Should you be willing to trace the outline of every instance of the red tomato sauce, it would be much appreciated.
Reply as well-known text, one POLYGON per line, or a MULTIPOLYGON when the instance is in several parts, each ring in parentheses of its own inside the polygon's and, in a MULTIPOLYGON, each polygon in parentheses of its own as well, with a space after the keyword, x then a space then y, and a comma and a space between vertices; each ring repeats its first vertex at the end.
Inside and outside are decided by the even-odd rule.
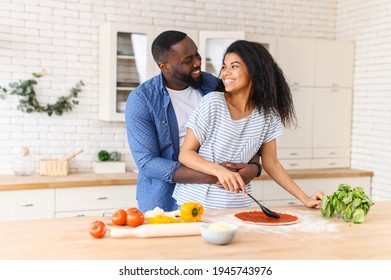
POLYGON ((282 213, 278 213, 280 216, 280 218, 271 218, 265 215, 264 212, 260 211, 247 211, 249 212, 244 212, 236 213, 235 216, 236 217, 241 220, 248 222, 259 223, 272 223, 270 224, 279 223, 288 223, 293 222, 298 220, 298 217, 288 214, 282 213))

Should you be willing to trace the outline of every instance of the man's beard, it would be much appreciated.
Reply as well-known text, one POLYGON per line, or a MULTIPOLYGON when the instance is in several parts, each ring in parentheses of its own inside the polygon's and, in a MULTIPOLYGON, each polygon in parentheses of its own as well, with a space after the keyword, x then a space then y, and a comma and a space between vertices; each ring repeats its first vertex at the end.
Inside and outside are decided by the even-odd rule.
POLYGON ((194 80, 190 75, 185 75, 182 77, 184 82, 190 86, 195 89, 199 89, 202 86, 203 82, 203 78, 202 74, 198 80, 194 80))

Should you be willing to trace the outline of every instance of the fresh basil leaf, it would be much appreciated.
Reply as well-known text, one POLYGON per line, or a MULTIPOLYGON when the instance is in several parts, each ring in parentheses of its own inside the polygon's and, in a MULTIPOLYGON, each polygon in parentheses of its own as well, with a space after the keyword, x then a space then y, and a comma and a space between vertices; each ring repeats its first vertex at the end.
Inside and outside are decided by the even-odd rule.
POLYGON ((363 209, 362 209, 359 208, 355 210, 352 215, 353 221, 355 224, 359 224, 364 222, 365 220, 365 214, 363 209))
POLYGON ((343 203, 348 204, 352 202, 353 198, 353 194, 354 193, 350 192, 342 199, 343 203))
POLYGON ((343 215, 344 220, 347 222, 352 218, 352 212, 351 207, 346 207, 345 211, 343 215))

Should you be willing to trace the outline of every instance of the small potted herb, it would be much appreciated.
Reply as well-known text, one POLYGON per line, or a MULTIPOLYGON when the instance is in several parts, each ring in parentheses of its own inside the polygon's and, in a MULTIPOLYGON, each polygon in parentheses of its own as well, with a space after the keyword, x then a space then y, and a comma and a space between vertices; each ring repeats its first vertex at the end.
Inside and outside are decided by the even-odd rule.
POLYGON ((118 151, 109 152, 106 150, 102 150, 97 153, 97 155, 98 161, 94 161, 93 164, 93 169, 94 173, 125 173, 126 171, 126 164, 124 161, 120 161, 121 159, 121 155, 118 151))

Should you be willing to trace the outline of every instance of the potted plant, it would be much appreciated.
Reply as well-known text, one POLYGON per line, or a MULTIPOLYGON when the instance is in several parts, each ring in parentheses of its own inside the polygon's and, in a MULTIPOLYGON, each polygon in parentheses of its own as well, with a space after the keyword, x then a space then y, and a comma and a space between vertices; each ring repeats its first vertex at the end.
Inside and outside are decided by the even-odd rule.
POLYGON ((126 171, 126 164, 124 161, 120 161, 121 157, 120 153, 116 151, 110 153, 106 150, 102 150, 97 153, 98 161, 94 161, 93 164, 93 169, 94 173, 98 173, 102 174, 107 173, 125 173, 126 171))

